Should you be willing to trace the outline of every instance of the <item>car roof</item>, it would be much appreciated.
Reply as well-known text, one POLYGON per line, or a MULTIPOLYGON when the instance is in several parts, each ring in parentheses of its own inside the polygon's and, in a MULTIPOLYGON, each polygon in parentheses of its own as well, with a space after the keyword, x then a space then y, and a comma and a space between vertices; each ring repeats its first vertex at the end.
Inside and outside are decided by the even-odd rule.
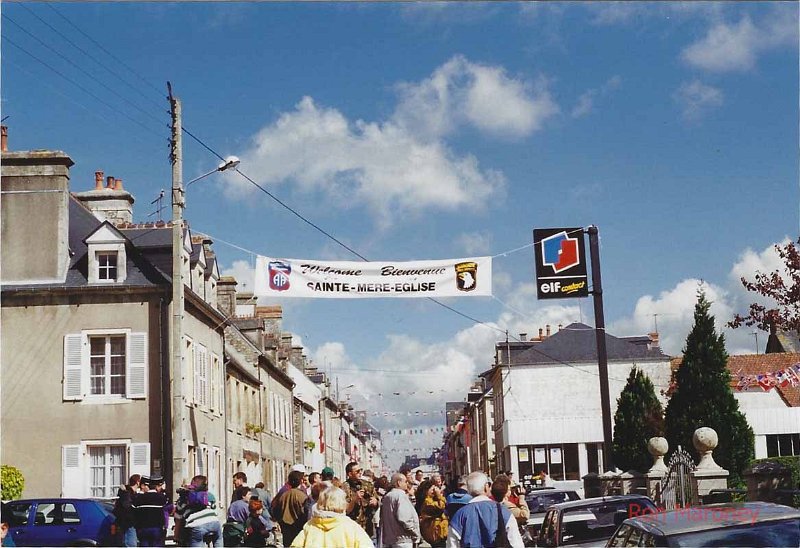
POLYGON ((6 504, 15 503, 44 503, 67 502, 106 502, 99 500, 95 499, 77 498, 69 498, 50 497, 46 498, 40 498, 22 499, 18 499, 6 502, 6 504))
POLYGON ((544 489, 538 489, 526 492, 526 496, 545 495, 557 493, 578 493, 574 489, 550 488, 546 488, 544 489))
POLYGON ((565 502, 556 504, 550 507, 550 510, 561 510, 578 509, 596 506, 605 503, 620 502, 647 501, 652 504, 652 500, 648 497, 644 495, 612 495, 614 496, 598 497, 565 502))
POLYGON ((794 518, 800 520, 800 510, 776 504, 764 502, 745 502, 743 503, 721 503, 673 510, 642 516, 627 519, 624 523, 629 524, 653 534, 663 536, 668 536, 691 532, 754 524, 754 521, 763 522, 794 518))

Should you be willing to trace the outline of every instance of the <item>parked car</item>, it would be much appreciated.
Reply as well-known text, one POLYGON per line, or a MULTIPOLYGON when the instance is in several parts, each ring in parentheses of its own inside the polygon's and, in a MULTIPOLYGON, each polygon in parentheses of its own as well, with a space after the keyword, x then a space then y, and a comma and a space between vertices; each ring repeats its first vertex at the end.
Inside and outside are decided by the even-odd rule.
POLYGON ((557 489, 550 487, 546 488, 536 489, 526 492, 525 499, 530 511, 530 516, 526 525, 528 531, 532 538, 536 538, 546 512, 550 507, 556 504, 581 499, 576 491, 572 490, 557 489))
POLYGON ((613 536, 619 525, 631 516, 657 512, 656 506, 649 497, 641 495, 619 495, 578 500, 556 504, 548 509, 542 523, 537 542, 538 546, 556 547, 563 546, 605 546, 608 539, 613 536))
POLYGON ((668 511, 631 518, 624 521, 609 541, 607 546, 658 546, 662 547, 743 546, 752 547, 787 546, 800 547, 800 510, 785 506, 762 502, 747 502, 743 503, 722 503, 668 511))
POLYGON ((9 511, 9 534, 17 546, 111 546, 115 544, 112 538, 112 527, 116 518, 112 515, 113 505, 109 502, 90 499, 59 498, 15 500, 6 503, 9 511))

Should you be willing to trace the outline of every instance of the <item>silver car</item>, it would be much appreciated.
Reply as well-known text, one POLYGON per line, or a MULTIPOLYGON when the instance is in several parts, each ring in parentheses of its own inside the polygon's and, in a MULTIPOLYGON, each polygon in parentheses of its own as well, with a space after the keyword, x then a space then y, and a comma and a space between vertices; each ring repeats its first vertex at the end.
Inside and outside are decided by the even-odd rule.
POLYGON ((607 547, 636 546, 680 547, 723 546, 770 547, 774 546, 789 547, 800 547, 800 510, 785 506, 763 502, 713 504, 667 511, 646 512, 626 520, 609 540, 607 547))

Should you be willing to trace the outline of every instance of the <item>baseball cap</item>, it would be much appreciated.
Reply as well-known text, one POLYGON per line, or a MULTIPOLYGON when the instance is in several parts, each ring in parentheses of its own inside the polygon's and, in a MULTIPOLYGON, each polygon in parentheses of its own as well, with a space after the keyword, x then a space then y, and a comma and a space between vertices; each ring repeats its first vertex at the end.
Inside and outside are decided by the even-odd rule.
POLYGON ((301 464, 296 464, 291 467, 290 471, 299 471, 305 474, 306 473, 306 469, 305 465, 301 464))
POLYGON ((327 466, 322 469, 321 474, 324 477, 334 477, 335 474, 333 469, 330 467, 328 467, 327 466))

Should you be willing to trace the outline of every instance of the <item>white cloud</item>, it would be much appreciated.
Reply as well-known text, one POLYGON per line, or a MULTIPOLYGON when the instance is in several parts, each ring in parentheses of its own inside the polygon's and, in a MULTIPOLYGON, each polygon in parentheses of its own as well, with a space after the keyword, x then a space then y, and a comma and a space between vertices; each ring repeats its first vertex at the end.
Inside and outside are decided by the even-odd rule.
MULTIPOLYGON (((457 156, 442 141, 424 142, 394 123, 377 124, 358 121, 351 123, 337 110, 317 106, 311 98, 305 96, 293 112, 285 113, 273 124, 265 128, 256 136, 254 147, 241 156, 248 173, 256 175, 260 184, 273 185, 292 180, 302 192, 322 194, 327 202, 343 208, 358 205, 367 206, 381 226, 385 228, 404 214, 430 209, 457 210, 462 209, 481 210, 491 198, 502 195, 506 178, 498 171, 481 169, 473 155, 457 156)), ((253 187, 239 178, 231 178, 230 182, 240 194, 252 192, 253 187)))
POLYGON ((593 110, 595 101, 598 97, 607 95, 612 91, 617 89, 621 86, 622 80, 619 75, 614 75, 599 88, 592 88, 583 93, 578 99, 570 114, 572 118, 579 118, 588 114, 593 110))
POLYGON ((712 108, 716 108, 722 105, 724 101, 724 97, 721 90, 704 84, 698 80, 690 82, 684 82, 676 91, 673 95, 673 99, 682 107, 684 119, 691 121, 696 121, 712 108))
POLYGON ((547 80, 541 79, 535 84, 508 76, 502 67, 488 66, 474 63, 461 56, 455 56, 433 72, 431 76, 417 83, 404 83, 399 85, 400 101, 393 117, 394 122, 412 133, 428 139, 436 139, 453 132, 459 125, 469 124, 496 136, 507 137, 524 137, 540 129, 546 120, 559 112, 558 105, 553 101, 547 88, 547 80))
MULTIPOLYGON (((444 139, 461 126, 472 126, 495 137, 513 138, 524 137, 542 128, 546 120, 558 113, 558 107, 551 97, 544 78, 532 83, 507 75, 504 68, 473 63, 462 56, 454 56, 421 82, 398 84, 399 101, 392 116, 384 121, 349 120, 340 110, 319 105, 310 97, 304 97, 292 111, 282 113, 275 122, 265 127, 254 137, 252 148, 241 155, 246 171, 262 185, 271 186, 289 182, 307 196, 322 196, 326 203, 340 208, 367 207, 381 228, 388 228, 395 220, 427 210, 483 210, 487 204, 503 198, 505 178, 500 171, 482 168, 474 155, 455 153, 444 139)), ((242 199, 254 192, 254 186, 234 175, 226 178, 227 192, 242 199)))
POLYGON ((681 57, 689 64, 697 68, 714 72, 748 71, 755 66, 758 56, 769 50, 797 44, 797 21, 796 7, 779 7, 757 24, 753 22, 749 16, 745 16, 737 23, 717 22, 710 27, 705 37, 684 49, 681 57))
POLYGON ((477 231, 469 233, 463 233, 457 237, 455 243, 459 248, 463 249, 466 254, 471 256, 476 255, 484 255, 490 252, 492 241, 492 234, 486 231, 477 231))
POLYGON ((235 290, 240 293, 251 292, 254 287, 254 277, 255 273, 253 268, 249 261, 241 260, 233 262, 232 266, 228 268, 220 268, 220 276, 233 276, 238 283, 235 290))

